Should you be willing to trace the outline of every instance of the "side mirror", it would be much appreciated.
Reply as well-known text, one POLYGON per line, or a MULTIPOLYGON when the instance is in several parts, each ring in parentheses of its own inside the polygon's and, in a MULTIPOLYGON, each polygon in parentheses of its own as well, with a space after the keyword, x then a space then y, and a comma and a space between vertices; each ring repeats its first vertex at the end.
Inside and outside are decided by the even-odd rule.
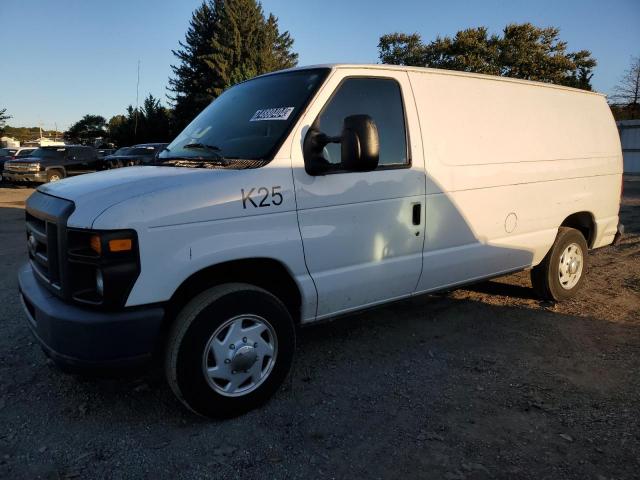
POLYGON ((351 171, 371 171, 377 168, 379 160, 379 138, 376 125, 372 118, 368 115, 353 115, 345 118, 343 126, 341 146, 341 162, 344 169, 351 171))
POLYGON ((379 158, 379 138, 377 128, 372 118, 368 115, 361 114, 345 117, 343 125, 342 134, 337 137, 331 137, 321 132, 317 127, 313 126, 308 131, 303 144, 303 151, 305 162, 305 169, 308 174, 313 176, 322 175, 332 170, 340 168, 349 171, 371 171, 377 169, 379 158), (339 165, 329 163, 323 156, 323 148, 330 143, 341 143, 341 161, 339 165))

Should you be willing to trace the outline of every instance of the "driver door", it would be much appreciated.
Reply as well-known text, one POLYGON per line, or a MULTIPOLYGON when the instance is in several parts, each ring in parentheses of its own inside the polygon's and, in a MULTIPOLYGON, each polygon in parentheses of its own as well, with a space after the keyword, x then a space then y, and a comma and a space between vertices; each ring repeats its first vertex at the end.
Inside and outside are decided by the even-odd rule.
POLYGON ((318 295, 317 318, 322 318, 410 295, 414 292, 421 273, 424 231, 425 177, 422 149, 419 141, 410 142, 410 136, 419 139, 419 134, 409 135, 409 125, 417 125, 417 117, 406 72, 362 70, 362 75, 337 69, 311 106, 296 134, 292 156, 298 217, 307 268, 316 286, 318 295), (312 124, 331 137, 340 135, 344 117, 365 113, 372 117, 377 127, 380 144, 379 164, 377 170, 366 172, 350 172, 339 169, 341 144, 329 144, 324 148, 323 158, 338 167, 329 174, 311 176, 305 171, 302 147, 306 133, 312 124))

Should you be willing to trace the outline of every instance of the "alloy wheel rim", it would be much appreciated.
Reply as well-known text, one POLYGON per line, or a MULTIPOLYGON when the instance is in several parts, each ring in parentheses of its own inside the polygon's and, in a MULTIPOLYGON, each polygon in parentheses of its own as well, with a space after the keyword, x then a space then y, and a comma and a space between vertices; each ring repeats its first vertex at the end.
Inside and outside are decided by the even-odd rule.
POLYGON ((275 331, 271 324, 264 318, 254 314, 242 314, 229 319, 219 326, 209 339, 203 352, 202 369, 207 382, 212 389, 223 396, 237 397, 249 394, 262 385, 272 372, 276 360, 278 346, 275 331))
POLYGON ((573 288, 579 281, 582 274, 584 262, 583 253, 581 247, 576 243, 572 243, 566 247, 560 257, 559 262, 558 276, 560 284, 564 289, 569 290, 573 288))

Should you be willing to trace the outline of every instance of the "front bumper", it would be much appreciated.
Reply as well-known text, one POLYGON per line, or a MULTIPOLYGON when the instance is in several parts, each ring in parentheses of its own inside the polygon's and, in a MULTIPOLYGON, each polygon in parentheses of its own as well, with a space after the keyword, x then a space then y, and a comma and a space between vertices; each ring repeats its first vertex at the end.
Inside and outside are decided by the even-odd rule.
POLYGON ((47 183, 47 176, 45 171, 37 172, 17 172, 5 170, 2 173, 3 180, 13 182, 28 182, 47 183))
POLYGON ((19 291, 30 329, 48 355, 58 363, 71 367, 87 368, 120 367, 138 365, 149 360, 156 346, 164 314, 164 308, 157 306, 127 309, 115 312, 96 311, 80 307, 64 302, 46 289, 38 282, 30 265, 25 265, 18 273, 19 291))

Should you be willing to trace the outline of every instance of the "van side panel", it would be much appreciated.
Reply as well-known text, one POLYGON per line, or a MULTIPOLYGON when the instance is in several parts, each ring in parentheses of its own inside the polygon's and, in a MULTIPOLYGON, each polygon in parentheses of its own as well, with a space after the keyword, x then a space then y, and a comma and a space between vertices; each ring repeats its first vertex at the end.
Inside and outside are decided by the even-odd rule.
POLYGON ((585 211, 592 214, 596 227, 593 248, 611 243, 617 228, 622 168, 622 158, 617 130, 605 98, 600 95, 563 88, 430 71, 410 71, 409 75, 420 117, 427 177, 426 227, 424 271, 417 291, 421 292, 537 265, 552 246, 559 226, 571 214, 585 211))

